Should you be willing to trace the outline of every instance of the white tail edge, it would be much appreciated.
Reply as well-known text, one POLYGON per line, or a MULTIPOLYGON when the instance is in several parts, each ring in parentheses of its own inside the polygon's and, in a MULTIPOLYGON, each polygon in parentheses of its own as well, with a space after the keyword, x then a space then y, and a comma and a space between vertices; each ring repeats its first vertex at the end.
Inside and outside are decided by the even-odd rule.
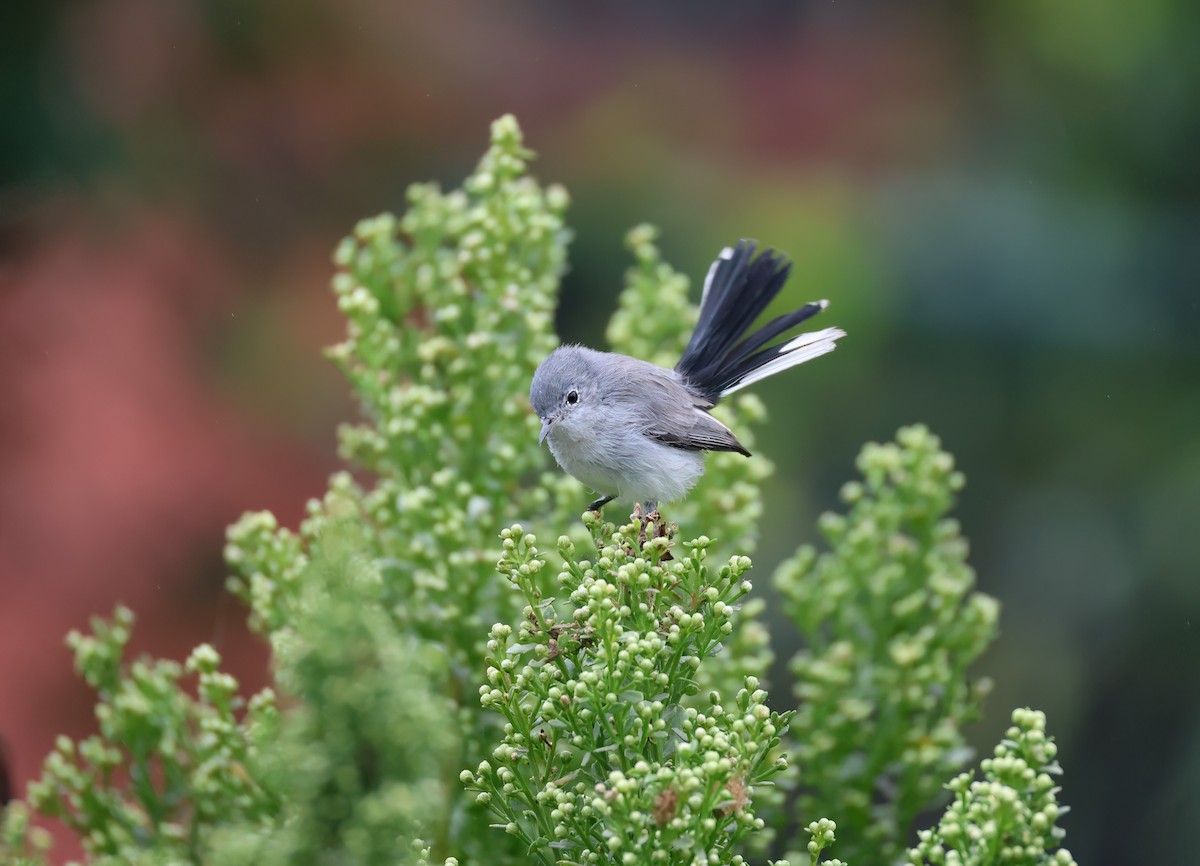
POLYGON ((749 385, 780 372, 833 351, 836 347, 836 341, 847 334, 841 329, 834 327, 819 331, 801 334, 784 344, 779 354, 758 368, 753 370, 735 384, 720 393, 723 398, 749 385))
POLYGON ((734 250, 728 246, 723 248, 719 254, 718 258, 713 261, 707 273, 703 286, 700 304, 700 309, 704 309, 703 308, 708 296, 713 278, 718 267, 722 261, 726 261, 732 258, 734 250))

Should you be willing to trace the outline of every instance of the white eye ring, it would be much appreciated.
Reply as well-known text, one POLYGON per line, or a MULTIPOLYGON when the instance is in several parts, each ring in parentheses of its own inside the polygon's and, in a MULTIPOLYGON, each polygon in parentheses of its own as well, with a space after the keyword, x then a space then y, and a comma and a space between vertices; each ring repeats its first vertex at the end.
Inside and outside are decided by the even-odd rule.
POLYGON ((578 402, 579 398, 579 395, 576 389, 572 389, 568 391, 565 399, 568 404, 574 404, 578 402))

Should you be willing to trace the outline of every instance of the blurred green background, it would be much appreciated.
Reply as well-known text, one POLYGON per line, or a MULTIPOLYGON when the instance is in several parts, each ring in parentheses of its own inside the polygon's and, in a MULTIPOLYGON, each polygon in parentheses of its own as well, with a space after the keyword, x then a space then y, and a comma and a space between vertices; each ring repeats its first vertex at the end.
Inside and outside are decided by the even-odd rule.
MULTIPOLYGON (((621 3, 482 2, 101 0, 7 5, 0 15, 0 645, 0 737, 21 790, 60 731, 87 731, 91 696, 72 677, 61 635, 122 599, 140 613, 142 649, 181 657, 199 640, 215 641, 250 688, 264 680, 264 650, 245 634, 242 611, 223 593, 222 529, 246 508, 270 508, 294 521, 336 464, 334 426, 355 411, 336 372, 317 354, 343 327, 327 289, 332 247, 360 216, 403 208, 405 185, 430 178, 456 185, 484 149, 490 120, 513 111, 540 157, 536 173, 570 188, 575 239, 559 322, 563 338, 599 345, 628 261, 621 237, 637 221, 658 223, 668 260, 698 279, 719 247, 747 235, 792 254, 797 264, 780 308, 828 296, 826 319, 851 333, 837 354, 758 387, 773 416, 758 448, 776 462, 757 562, 763 573, 813 535, 816 514, 832 506, 861 443, 922 420, 941 435, 970 479, 959 509, 983 588, 1003 601, 1002 637, 982 666, 997 682, 974 743, 994 743, 1015 704, 1046 709, 1066 769, 1067 843, 1081 863, 1192 862, 1200 845, 1200 321, 1200 5, 1182 0, 917 2, 621 3)), ((781 672, 774 701, 787 701, 781 672)))

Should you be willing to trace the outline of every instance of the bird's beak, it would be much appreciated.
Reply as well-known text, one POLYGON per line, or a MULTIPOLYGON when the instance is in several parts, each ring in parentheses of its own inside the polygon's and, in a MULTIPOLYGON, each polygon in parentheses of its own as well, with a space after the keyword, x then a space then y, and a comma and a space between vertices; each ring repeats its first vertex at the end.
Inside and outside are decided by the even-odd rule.
POLYGON ((542 420, 541 431, 539 437, 539 445, 544 442, 554 422, 554 418, 546 418, 542 420))

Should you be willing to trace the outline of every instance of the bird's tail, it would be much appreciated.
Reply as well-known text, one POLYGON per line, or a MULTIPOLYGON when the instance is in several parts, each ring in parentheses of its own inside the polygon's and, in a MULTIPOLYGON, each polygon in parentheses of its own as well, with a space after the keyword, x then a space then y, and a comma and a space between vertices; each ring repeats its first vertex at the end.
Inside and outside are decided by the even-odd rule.
POLYGON ((787 341, 763 348, 770 342, 825 309, 829 301, 813 302, 775 319, 751 335, 743 337, 754 322, 778 294, 789 276, 791 263, 773 250, 767 249, 754 259, 755 243, 742 239, 735 248, 725 248, 711 266, 705 280, 698 323, 682 356, 675 368, 692 388, 714 403, 739 389, 783 370, 832 351, 845 332, 836 328, 800 334, 787 341))

